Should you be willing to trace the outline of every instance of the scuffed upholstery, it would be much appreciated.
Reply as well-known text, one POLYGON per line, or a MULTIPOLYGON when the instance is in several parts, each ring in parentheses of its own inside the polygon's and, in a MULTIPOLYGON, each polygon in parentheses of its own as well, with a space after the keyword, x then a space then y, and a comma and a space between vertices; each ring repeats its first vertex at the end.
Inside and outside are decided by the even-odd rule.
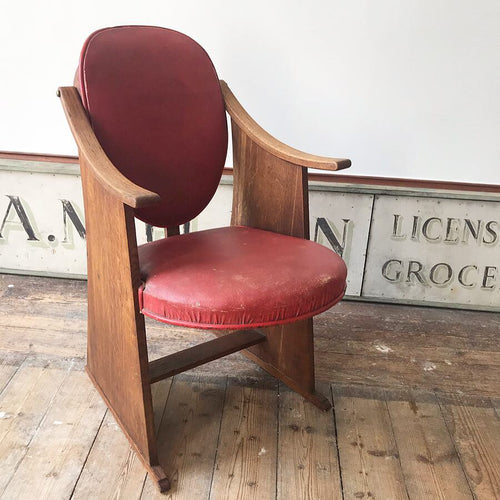
POLYGON ((139 247, 139 258, 143 284, 139 291, 140 308, 144 314, 160 321, 176 325, 214 329, 237 329, 282 324, 313 316, 331 307, 343 297, 346 284, 346 267, 342 259, 332 251, 314 242, 248 227, 226 227, 162 239, 139 247))
MULTIPOLYGON (((169 29, 143 26, 122 26, 97 31, 89 37, 83 48, 75 82, 95 133, 105 152, 116 167, 133 182, 160 195, 161 201, 155 205, 134 210, 136 216, 151 225, 162 227, 177 226, 195 218, 211 200, 220 180, 227 150, 227 127, 224 102, 218 78, 212 63, 203 48, 188 36, 169 29)), ((346 265, 334 252, 310 241, 245 227, 230 227, 168 238, 139 247, 139 257, 143 284, 138 292, 142 313, 160 321, 185 326, 219 329, 235 329, 283 324, 307 318, 326 310, 342 298, 346 284, 346 265)))

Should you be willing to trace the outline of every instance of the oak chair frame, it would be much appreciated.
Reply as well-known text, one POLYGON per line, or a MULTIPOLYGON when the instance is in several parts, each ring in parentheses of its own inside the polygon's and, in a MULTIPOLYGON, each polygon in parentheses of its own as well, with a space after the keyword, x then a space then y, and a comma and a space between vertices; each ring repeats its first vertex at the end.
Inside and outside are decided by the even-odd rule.
MULTIPOLYGON (((170 483, 159 462, 154 428, 151 384, 199 365, 240 350, 266 370, 323 410, 330 409, 330 401, 315 392, 313 334, 312 318, 291 324, 254 330, 244 330, 233 333, 215 331, 217 338, 177 353, 148 362, 145 323, 138 304, 138 289, 141 284, 133 209, 154 204, 160 200, 159 195, 136 185, 124 176, 108 159, 93 131, 77 89, 73 87, 61 87, 58 92, 67 118, 78 147, 83 188, 87 237, 88 275, 88 326, 86 371, 138 455, 162 492, 169 489, 170 483)), ((302 238, 309 238, 307 167, 332 171, 350 167, 350 160, 330 158, 306 154, 282 143, 263 130, 245 111, 225 82, 220 81, 226 109, 231 118, 234 164, 234 192, 231 224, 249 226, 302 238)), ((168 228, 168 235, 179 234, 178 228, 168 228)))

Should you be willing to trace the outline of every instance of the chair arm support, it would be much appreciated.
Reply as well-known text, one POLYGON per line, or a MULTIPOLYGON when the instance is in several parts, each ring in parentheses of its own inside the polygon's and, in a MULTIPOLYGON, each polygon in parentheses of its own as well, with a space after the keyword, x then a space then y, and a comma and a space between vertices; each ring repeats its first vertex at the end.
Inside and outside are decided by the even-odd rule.
POLYGON ((351 161, 347 159, 332 158, 313 155, 295 149, 281 142, 275 138, 258 125, 245 110, 236 98, 225 81, 219 80, 225 103, 226 109, 230 116, 242 131, 261 147, 273 155, 279 158, 296 165, 324 170, 334 171, 347 168, 351 166, 351 161))
POLYGON ((145 207, 160 201, 160 195, 136 185, 121 173, 108 158, 95 135, 81 101, 78 91, 75 87, 60 87, 58 91, 68 122, 79 149, 79 153, 88 163, 94 176, 107 191, 125 204, 133 208, 145 207))

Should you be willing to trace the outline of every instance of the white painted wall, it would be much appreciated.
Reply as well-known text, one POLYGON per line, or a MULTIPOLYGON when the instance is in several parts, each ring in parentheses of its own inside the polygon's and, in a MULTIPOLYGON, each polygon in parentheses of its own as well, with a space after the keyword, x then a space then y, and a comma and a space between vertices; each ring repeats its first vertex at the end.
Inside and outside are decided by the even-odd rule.
POLYGON ((75 148, 55 94, 57 86, 71 84, 81 46, 87 35, 100 27, 123 24, 152 24, 174 28, 190 35, 207 49, 219 72, 251 114, 274 135, 296 147, 319 154, 350 157, 354 162, 350 174, 452 180, 500 184, 500 2, 496 0, 406 0, 309 0, 255 0, 251 2, 187 0, 84 0, 53 0, 20 2, 0 0, 0 150, 75 155, 75 148))

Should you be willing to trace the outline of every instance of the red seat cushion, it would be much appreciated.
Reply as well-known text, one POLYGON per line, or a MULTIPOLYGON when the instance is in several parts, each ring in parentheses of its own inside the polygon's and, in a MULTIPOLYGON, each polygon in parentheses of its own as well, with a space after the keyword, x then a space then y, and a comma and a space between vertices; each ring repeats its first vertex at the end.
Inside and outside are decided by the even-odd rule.
POLYGON ((332 251, 314 242, 248 227, 226 227, 162 239, 139 247, 139 259, 141 272, 144 283, 139 292, 140 307, 144 314, 163 322, 177 325, 210 329, 236 329, 277 325, 308 318, 329 308, 343 297, 346 284, 346 267, 342 259, 332 251))

